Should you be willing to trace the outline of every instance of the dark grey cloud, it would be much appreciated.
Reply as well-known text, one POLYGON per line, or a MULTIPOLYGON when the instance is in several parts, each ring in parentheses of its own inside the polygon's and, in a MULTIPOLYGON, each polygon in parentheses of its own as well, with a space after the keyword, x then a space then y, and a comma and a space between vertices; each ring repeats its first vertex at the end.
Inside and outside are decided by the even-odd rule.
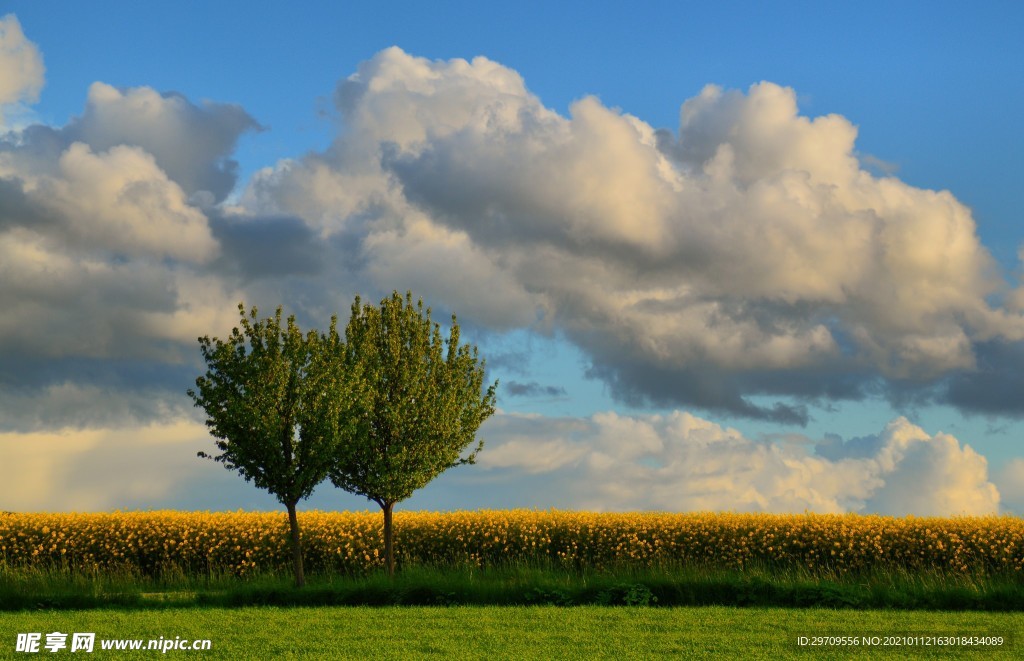
MULTIPOLYGON (((745 386, 742 375, 729 375, 713 369, 698 366, 686 370, 662 368, 638 362, 595 362, 586 371, 586 376, 600 380, 606 384, 615 399, 635 407, 696 407, 718 414, 734 415, 781 424, 805 426, 810 418, 807 404, 794 404, 780 401, 771 406, 762 406, 751 401, 747 395, 768 394, 745 386)), ((779 375, 778 390, 786 391, 784 375, 779 375)))
POLYGON ((865 459, 877 455, 884 445, 885 440, 882 435, 856 437, 845 440, 840 436, 835 434, 826 434, 824 438, 815 445, 815 454, 831 461, 840 461, 844 459, 865 459))
POLYGON ((550 398, 565 397, 567 393, 564 387, 549 385, 545 386, 533 381, 527 383, 523 383, 515 381, 508 381, 502 385, 502 390, 510 396, 519 397, 539 397, 550 398))
POLYGON ((944 379, 934 398, 939 403, 952 405, 962 410, 987 415, 1007 415, 1015 417, 1024 417, 1024 344, 1001 341, 987 341, 976 343, 977 366, 971 370, 958 371, 944 379))
POLYGON ((24 184, 20 179, 9 177, 0 177, 0 231, 6 227, 31 225, 40 222, 40 211, 24 192, 24 184))
POLYGON ((328 254, 328 248, 313 229, 299 219, 292 217, 272 217, 226 216, 218 214, 210 216, 211 229, 221 248, 221 253, 214 267, 228 273, 239 276, 243 281, 290 276, 314 277, 323 270, 328 254))

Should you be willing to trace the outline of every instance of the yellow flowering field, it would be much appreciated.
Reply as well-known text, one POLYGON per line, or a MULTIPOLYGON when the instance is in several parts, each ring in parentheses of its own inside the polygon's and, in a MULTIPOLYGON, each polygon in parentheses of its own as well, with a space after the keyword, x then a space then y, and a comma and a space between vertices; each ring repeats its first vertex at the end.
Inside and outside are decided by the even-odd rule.
MULTIPOLYGON (((767 567, 804 568, 843 574, 860 570, 935 570, 971 574, 1012 573, 1024 577, 1024 519, 1013 517, 898 518, 860 515, 693 513, 602 513, 559 511, 499 510, 444 513, 398 511, 394 517, 398 564, 489 566, 502 563, 552 563, 569 568, 611 568, 625 564, 741 568, 752 563, 767 567)), ((149 511, 86 514, 0 513, 0 565, 62 568, 74 571, 125 570, 154 576, 166 572, 250 574, 289 568, 286 513, 149 511)), ((310 512, 300 512, 306 570, 360 573, 382 565, 382 515, 378 512, 310 512)))

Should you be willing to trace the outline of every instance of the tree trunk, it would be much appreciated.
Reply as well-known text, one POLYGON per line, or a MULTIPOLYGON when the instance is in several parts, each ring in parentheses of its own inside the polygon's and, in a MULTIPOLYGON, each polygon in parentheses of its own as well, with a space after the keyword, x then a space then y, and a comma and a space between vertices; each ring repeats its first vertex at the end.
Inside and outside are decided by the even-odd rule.
POLYGON ((289 517, 291 544, 296 587, 302 588, 305 584, 303 566, 302 553, 300 541, 300 533, 297 518, 295 502, 287 505, 289 517))
POLYGON ((394 552, 393 529, 392 520, 393 508, 395 503, 386 501, 383 507, 384 519, 384 545, 385 561, 389 577, 393 577, 395 571, 394 552))

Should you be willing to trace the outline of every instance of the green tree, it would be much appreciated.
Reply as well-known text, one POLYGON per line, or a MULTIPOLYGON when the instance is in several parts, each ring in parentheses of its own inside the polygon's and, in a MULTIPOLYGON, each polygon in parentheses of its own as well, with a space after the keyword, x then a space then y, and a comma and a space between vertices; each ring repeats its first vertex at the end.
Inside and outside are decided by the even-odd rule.
POLYGON ((337 349, 340 343, 334 317, 326 336, 311 330, 304 336, 290 315, 283 329, 280 306, 273 317, 259 321, 255 306, 247 319, 244 304, 239 303, 242 330, 236 327, 226 341, 206 336, 199 338, 200 349, 207 366, 206 374, 196 379, 196 390, 188 389, 188 395, 207 412, 207 424, 221 454, 214 456, 199 451, 199 457, 214 459, 275 496, 288 510, 295 582, 300 587, 305 584, 299 526, 296 513, 297 502, 309 496, 317 485, 325 480, 336 453, 336 447, 353 417, 345 412, 359 396, 354 372, 344 372, 337 349))
POLYGON ((378 307, 368 304, 361 307, 359 296, 355 300, 343 343, 337 343, 347 369, 361 374, 367 385, 359 400, 353 426, 342 429, 344 440, 337 445, 334 464, 329 473, 332 483, 343 490, 369 498, 383 509, 384 555, 389 575, 395 572, 392 508, 449 468, 473 462, 483 443, 482 439, 467 457, 461 454, 471 444, 481 423, 493 413, 497 381, 482 393, 485 362, 478 359, 477 347, 459 344, 459 327, 453 314, 448 340, 443 342, 438 324, 431 322, 429 307, 424 315, 422 299, 414 307, 410 291, 404 298, 396 291, 378 307))

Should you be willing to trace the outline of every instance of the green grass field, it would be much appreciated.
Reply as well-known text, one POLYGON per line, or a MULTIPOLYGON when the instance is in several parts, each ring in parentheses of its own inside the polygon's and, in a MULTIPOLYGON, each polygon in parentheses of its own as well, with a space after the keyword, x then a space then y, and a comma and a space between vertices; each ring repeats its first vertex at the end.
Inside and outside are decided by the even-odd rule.
POLYGON ((160 651, 106 652, 98 650, 102 639, 210 639, 212 649, 194 652, 171 650, 166 655, 175 658, 483 659, 517 659, 808 658, 841 652, 864 658, 964 658, 1019 658, 1024 613, 961 613, 790 609, 595 607, 330 607, 308 608, 252 607, 233 609, 106 610, 0 613, 0 658, 33 658, 14 651, 17 633, 80 632, 96 633, 96 655, 102 658, 148 658, 160 651), (891 636, 908 634, 924 636, 996 635, 1009 640, 1001 648, 881 647, 798 647, 798 636, 891 636))

